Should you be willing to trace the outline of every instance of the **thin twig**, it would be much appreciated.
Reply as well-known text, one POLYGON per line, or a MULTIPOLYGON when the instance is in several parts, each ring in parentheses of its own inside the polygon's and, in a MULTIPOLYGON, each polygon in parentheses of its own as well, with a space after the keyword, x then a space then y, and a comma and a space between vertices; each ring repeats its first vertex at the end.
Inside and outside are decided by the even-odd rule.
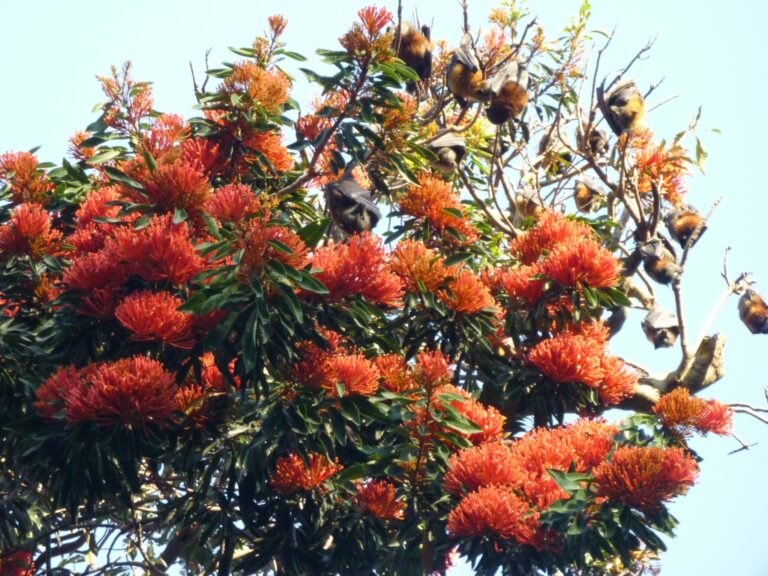
POLYGON ((728 451, 728 455, 736 454, 737 453, 748 449, 757 445, 757 443, 747 444, 740 439, 734 432, 729 435, 734 438, 741 446, 738 448, 729 452, 728 451))

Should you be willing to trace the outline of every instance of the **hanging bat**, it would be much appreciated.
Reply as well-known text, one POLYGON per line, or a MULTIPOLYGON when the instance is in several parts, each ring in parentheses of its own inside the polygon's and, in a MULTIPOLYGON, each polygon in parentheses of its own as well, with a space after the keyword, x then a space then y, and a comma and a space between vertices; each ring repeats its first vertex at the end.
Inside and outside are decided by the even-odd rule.
POLYGON ((648 340, 653 343, 656 349, 670 347, 674 345, 680 333, 678 322, 676 316, 672 313, 659 307, 654 306, 648 313, 642 322, 641 326, 648 340))

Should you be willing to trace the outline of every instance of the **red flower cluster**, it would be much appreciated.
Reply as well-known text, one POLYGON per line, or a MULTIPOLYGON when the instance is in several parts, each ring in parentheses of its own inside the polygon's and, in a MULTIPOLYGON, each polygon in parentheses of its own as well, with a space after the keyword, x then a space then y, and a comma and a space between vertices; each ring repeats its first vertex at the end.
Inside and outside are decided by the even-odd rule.
MULTIPOLYGON (((280 133, 271 131, 265 132, 255 131, 242 143, 247 147, 262 155, 269 163, 274 171, 278 172, 285 172, 293 169, 295 162, 293 157, 288 150, 282 143, 282 137, 280 133)), ((256 164, 260 163, 260 157, 256 154, 246 154, 245 159, 248 163, 256 164)))
POLYGON ((177 160, 173 162, 159 164, 154 171, 148 173, 147 177, 142 179, 143 193, 130 192, 129 197, 138 202, 150 203, 162 212, 172 212, 177 209, 182 209, 191 214, 196 214, 200 213, 211 196, 212 190, 208 176, 199 163, 194 163, 183 160, 177 160))
MULTIPOLYGON (((506 419, 494 406, 487 406, 478 401, 465 391, 451 384, 444 384, 433 392, 431 403, 431 410, 433 414, 447 411, 445 406, 450 406, 469 421, 479 427, 482 431, 474 433, 462 433, 461 435, 467 437, 473 444, 477 445, 498 440, 503 436, 506 419), (462 399, 453 399, 445 395, 457 396, 462 399)), ((418 422, 420 411, 416 410, 418 422)))
POLYGON ((166 282, 175 286, 186 283, 203 271, 206 265, 205 261, 197 252, 193 243, 189 226, 185 223, 174 224, 170 215, 153 217, 148 226, 138 230, 130 226, 112 226, 109 230, 110 235, 96 251, 80 253, 73 257, 70 266, 63 275, 63 284, 66 290, 82 293, 82 301, 78 309, 81 313, 103 318, 111 317, 117 304, 121 299, 121 291, 129 276, 138 276, 150 282, 166 282))
MULTIPOLYGON (((633 394, 639 376, 620 359, 606 354, 607 334, 603 325, 599 324, 597 329, 578 327, 581 332, 567 331, 538 343, 528 354, 528 360, 550 378, 558 383, 581 383, 589 387, 597 389, 603 402, 607 405, 614 405, 633 394)), ((589 323, 585 326, 595 326, 589 323)))
POLYGON ((499 309, 488 288, 477 275, 468 270, 463 270, 449 283, 448 290, 438 292, 439 296, 449 308, 459 313, 472 314, 487 309, 499 309))
POLYGON ((240 264, 240 275, 248 281, 256 273, 262 271, 270 260, 275 260, 297 269, 303 268, 308 260, 308 250, 305 244, 298 235, 289 228, 272 223, 266 218, 255 218, 244 224, 241 242, 244 249, 240 264), (278 243, 283 246, 276 248, 274 243, 278 243))
POLYGON ((446 235, 451 228, 464 236, 464 243, 471 243, 477 239, 477 233, 470 221, 464 215, 460 216, 456 213, 464 213, 458 194, 453 191, 451 184, 432 174, 423 173, 419 177, 419 184, 410 186, 398 202, 398 206, 403 213, 425 221, 445 238, 456 241, 454 236, 446 235))
POLYGON ((175 114, 163 114, 157 118, 151 128, 142 134, 142 138, 139 142, 137 147, 139 152, 147 153, 156 160, 162 159, 165 155, 173 150, 175 146, 188 138, 191 134, 191 130, 189 125, 182 116, 175 114))
POLYGON ((43 170, 38 169, 39 163, 37 158, 31 152, 9 152, 0 155, 0 185, 4 185, 9 187, 14 203, 46 203, 54 187, 43 170))
POLYGON ((10 220, 0 227, 0 261, 4 261, 15 255, 28 255, 34 259, 38 259, 49 254, 54 254, 58 251, 62 233, 52 228, 51 216, 41 205, 37 204, 22 203, 14 208, 10 220))
POLYGON ((421 242, 409 239, 399 242, 392 255, 392 270, 402 281, 407 291, 413 293, 419 293, 421 284, 427 292, 434 292, 445 284, 448 279, 455 276, 458 271, 459 266, 446 266, 443 258, 433 250, 429 249, 421 242))
POLYGON ((651 192, 653 183, 662 181, 661 195, 668 201, 675 206, 681 205, 686 189, 685 179, 689 174, 687 163, 688 152, 678 144, 668 149, 665 144, 656 145, 653 141, 653 134, 650 129, 645 129, 634 131, 629 138, 627 145, 630 150, 634 151, 638 181, 638 190, 642 195, 651 192))
POLYGON ((360 295, 373 303, 388 306, 399 306, 403 290, 402 282, 391 270, 381 239, 369 232, 350 237, 346 244, 332 244, 317 249, 311 259, 312 268, 318 270, 315 275, 328 289, 329 293, 323 298, 333 301, 339 301, 354 295, 360 295))
POLYGON ((497 485, 517 485, 523 473, 520 463, 513 452, 510 445, 500 442, 489 442, 460 451, 449 459, 449 469, 444 479, 444 485, 447 491, 455 495, 461 495, 475 491, 484 486, 497 485))
POLYGON ((392 19, 392 14, 384 8, 371 6, 360 9, 358 13, 361 22, 353 24, 352 28, 339 39, 340 43, 348 52, 352 56, 365 65, 369 62, 371 57, 376 55, 380 61, 390 57, 389 51, 392 39, 392 34, 381 35, 381 31, 392 19))
POLYGON ((116 231, 111 241, 107 243, 106 250, 120 262, 125 263, 131 273, 153 282, 168 282, 175 286, 187 283, 205 269, 205 262, 195 249, 189 227, 185 222, 174 224, 171 215, 153 217, 147 227, 140 230, 121 228, 116 231))
POLYGON ((159 342, 183 349, 191 349, 194 343, 194 339, 192 331, 194 324, 194 315, 177 310, 183 304, 182 300, 165 291, 157 292, 144 291, 132 293, 125 298, 115 311, 115 316, 119 322, 129 330, 132 334, 131 338, 136 341, 159 342))
POLYGON ((566 427, 555 429, 536 429, 509 445, 499 442, 492 442, 464 450, 450 458, 448 472, 445 477, 445 489, 452 494, 464 497, 449 517, 449 531, 457 537, 489 535, 507 539, 513 538, 522 544, 527 544, 539 549, 546 547, 552 536, 543 530, 539 522, 539 514, 558 500, 568 497, 549 474, 548 470, 588 472, 603 462, 614 445, 613 438, 619 430, 615 427, 600 421, 581 420, 566 427))
POLYGON ((691 396, 687 388, 680 387, 662 396, 653 409, 664 425, 684 436, 688 436, 694 431, 704 434, 711 432, 720 435, 729 435, 732 428, 732 417, 733 413, 730 407, 714 399, 707 400, 691 396))
POLYGON ((577 243, 580 239, 593 237, 593 233, 587 224, 567 219, 556 213, 547 211, 540 216, 535 227, 514 239, 510 245, 511 253, 524 264, 533 264, 560 245, 565 246, 577 243))
POLYGON ((213 195, 206 204, 205 208, 209 214, 221 222, 239 224, 247 217, 255 214, 261 210, 263 204, 251 188, 243 184, 229 184, 214 191, 213 195))
POLYGON ((529 265, 524 265, 513 268, 505 268, 497 269, 490 273, 484 275, 485 280, 494 295, 505 294, 515 301, 529 305, 533 305, 541 299, 544 294, 544 279, 536 278, 542 274, 541 266, 536 263, 529 265))
POLYGON ((694 484, 698 474, 698 467, 693 457, 681 448, 641 447, 620 447, 614 453, 610 462, 603 462, 594 470, 595 486, 598 494, 614 501, 621 502, 644 512, 652 512, 659 509, 663 503, 685 493, 690 486, 694 484))
POLYGON ((564 287, 578 288, 584 285, 594 288, 606 288, 614 286, 619 282, 620 266, 618 261, 607 249, 592 238, 581 238, 575 241, 559 244, 553 248, 551 252, 542 264, 542 273, 564 287))
POLYGON ((277 459, 274 472, 270 476, 269 480, 274 490, 280 494, 287 495, 294 493, 300 490, 309 491, 318 486, 344 468, 339 464, 318 453, 310 452, 307 456, 307 463, 299 454, 295 452, 277 459))
POLYGON ((244 94, 253 102, 257 104, 270 114, 277 114, 281 112, 284 104, 288 101, 291 84, 290 78, 283 72, 279 70, 267 70, 253 61, 246 61, 233 64, 232 74, 225 79, 220 90, 225 94, 244 94))
POLYGON ((387 390, 394 393, 403 393, 415 389, 418 385, 414 379, 404 357, 396 354, 386 354, 386 355, 375 357, 374 362, 381 375, 381 386, 387 390))
POLYGON ((356 505, 363 511, 378 518, 385 520, 403 520, 405 517, 405 501, 397 496, 395 485, 388 481, 384 480, 371 480, 367 482, 358 484, 355 499, 356 505))
POLYGON ((489 485, 481 488, 463 498, 457 507, 449 513, 447 529, 450 535, 459 538, 468 537, 489 536, 508 540, 513 539, 522 544, 528 544, 540 550, 543 546, 543 540, 539 522, 539 514, 531 508, 524 498, 519 496, 512 490, 504 486, 489 485))
POLYGON ((307 341, 300 344, 299 348, 302 355, 302 361, 294 366, 293 374, 296 379, 307 386, 324 389, 329 396, 350 395, 370 396, 376 393, 379 387, 381 374, 376 364, 361 354, 349 352, 340 346, 341 340, 339 335, 326 330, 324 334, 328 340, 329 347, 324 349, 311 342, 307 341))
POLYGON ((38 388, 35 405, 43 417, 56 420, 62 415, 69 424, 92 422, 105 426, 144 426, 148 424, 167 425, 176 409, 176 398, 177 388, 173 374, 167 371, 160 362, 143 356, 136 356, 122 360, 93 364, 79 370, 72 367, 62 367, 38 388))

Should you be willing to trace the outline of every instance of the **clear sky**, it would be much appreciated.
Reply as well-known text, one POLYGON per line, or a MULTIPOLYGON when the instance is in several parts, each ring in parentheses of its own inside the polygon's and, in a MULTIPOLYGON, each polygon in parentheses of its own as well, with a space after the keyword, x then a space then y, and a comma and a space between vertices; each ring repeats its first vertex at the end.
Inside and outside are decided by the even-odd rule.
MULTIPOLYGON (((3 2, 4 25, 0 37, 0 152, 43 146, 37 154, 44 160, 59 162, 66 151, 67 138, 96 118, 90 109, 103 99, 94 75, 108 73, 110 65, 132 59, 135 79, 153 81, 157 109, 191 116, 194 102, 189 63, 202 75, 205 51, 211 47, 210 65, 237 58, 226 46, 246 46, 266 27, 266 16, 282 12, 290 22, 285 37, 291 49, 311 57, 315 48, 338 48, 337 39, 355 18, 356 9, 372 2, 335 1, 260 1, 134 0, 130 2, 32 0, 3 2)), ((694 336, 725 286, 720 274, 725 246, 733 246, 730 262, 731 274, 753 271, 759 288, 768 296, 768 262, 764 255, 768 195, 762 176, 767 119, 753 99, 766 93, 765 64, 768 42, 763 26, 768 18, 768 3, 752 0, 713 2, 649 0, 639 3, 593 0, 592 28, 618 29, 604 71, 620 68, 652 35, 659 38, 649 58, 637 65, 631 74, 642 88, 666 78, 651 100, 651 106, 678 94, 676 99, 649 113, 648 122, 657 135, 669 138, 687 126, 701 104, 704 142, 710 153, 707 175, 692 178, 688 200, 705 212, 719 195, 725 198, 691 256, 684 279, 687 319, 694 336)), ((671 507, 681 524, 662 565, 664 576, 765 576, 768 572, 766 517, 768 501, 763 494, 768 464, 768 427, 742 415, 736 419, 736 432, 747 444, 758 443, 748 451, 727 455, 739 445, 732 439, 702 439, 692 444, 704 459, 699 484, 671 507)), ((727 333, 726 376, 707 393, 728 402, 740 401, 765 406, 764 388, 768 385, 768 336, 753 336, 738 322, 735 298, 727 304, 713 329, 727 333)), ((639 316, 633 316, 611 345, 614 351, 659 372, 674 368, 679 350, 657 352, 641 337, 639 316)), ((404 14, 409 17, 417 6, 421 21, 433 21, 433 36, 456 44, 460 38, 460 8, 455 0, 404 1, 404 14)), ((549 37, 555 37, 579 7, 579 1, 529 2, 538 13, 549 37)), ((495 2, 470 0, 471 27, 486 27, 486 17, 495 2)), ((305 105, 316 89, 306 87, 300 78, 295 98, 305 105)), ((456 575, 472 573, 466 566, 455 570, 456 575)), ((379 2, 395 11, 396 1, 379 2)))

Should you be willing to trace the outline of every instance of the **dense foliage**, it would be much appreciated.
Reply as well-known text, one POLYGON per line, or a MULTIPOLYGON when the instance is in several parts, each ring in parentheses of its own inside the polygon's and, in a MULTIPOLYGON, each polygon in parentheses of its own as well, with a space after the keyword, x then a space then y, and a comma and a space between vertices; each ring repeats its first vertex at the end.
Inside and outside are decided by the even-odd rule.
POLYGON ((71 159, 58 166, 40 163, 33 151, 0 154, 0 435, 0 574, 81 574, 164 573, 175 564, 190 573, 350 574, 443 574, 459 554, 475 564, 478 573, 646 573, 676 524, 665 505, 696 482, 698 457, 686 446, 691 434, 730 433, 730 408, 694 395, 721 377, 722 336, 689 341, 676 315, 655 308, 654 290, 672 290, 680 303, 682 265, 706 224, 685 202, 687 172, 706 155, 691 125, 667 143, 642 122, 643 96, 620 76, 597 85, 599 69, 586 70, 586 55, 595 42, 588 32, 586 5, 559 38, 552 38, 511 4, 492 13, 487 35, 461 44, 479 61, 478 89, 457 93, 457 51, 423 36, 433 72, 419 70, 409 48, 417 33, 383 8, 363 8, 336 50, 319 50, 327 70, 300 69, 280 39, 287 23, 280 15, 269 18, 269 31, 195 87, 201 115, 190 119, 153 110, 151 86, 133 79, 129 64, 100 79, 107 99, 96 121, 71 139, 71 159), (627 306, 649 309, 645 332, 656 347, 681 344, 681 365, 661 380, 609 352, 627 306), (299 69, 321 92, 306 110, 290 97, 299 69), (634 413, 614 424, 601 415, 614 406, 634 413), (505 89, 520 89, 503 119, 505 89), (513 65, 517 76, 494 84, 513 65), (694 159, 683 146, 695 140, 694 159))

